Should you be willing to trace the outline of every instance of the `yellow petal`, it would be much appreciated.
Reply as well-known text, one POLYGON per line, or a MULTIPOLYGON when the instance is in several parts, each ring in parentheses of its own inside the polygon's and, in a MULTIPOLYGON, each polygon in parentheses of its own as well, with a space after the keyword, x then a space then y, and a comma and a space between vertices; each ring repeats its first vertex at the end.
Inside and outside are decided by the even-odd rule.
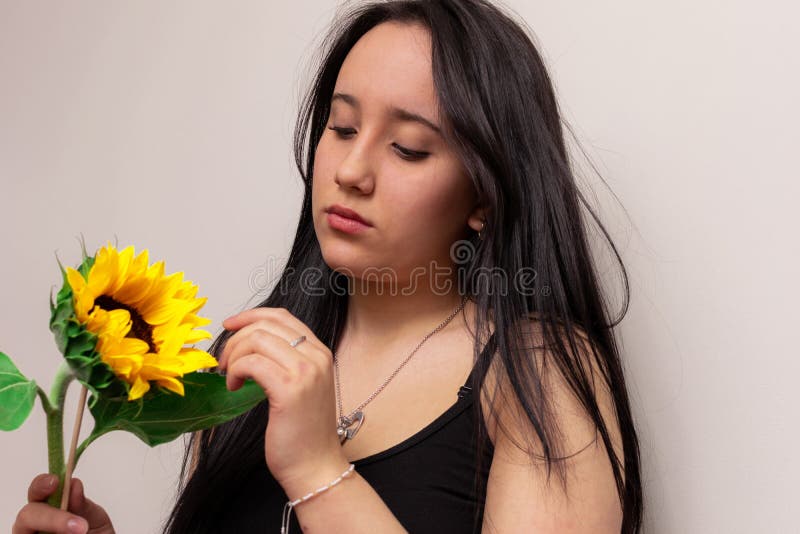
POLYGON ((184 273, 174 273, 174 274, 164 278, 155 282, 150 290, 152 295, 140 302, 137 307, 142 315, 146 317, 152 314, 154 309, 161 307, 166 302, 179 299, 173 299, 173 296, 183 274, 184 273))
POLYGON ((81 293, 86 285, 86 282, 82 274, 78 271, 68 266, 64 269, 66 270, 67 278, 69 284, 74 294, 81 293))
POLYGON ((148 265, 148 250, 146 249, 141 251, 139 255, 133 260, 132 266, 136 272, 144 272, 148 265))
POLYGON ((199 317, 194 314, 188 314, 182 319, 182 324, 189 324, 194 327, 204 326, 211 323, 211 319, 203 317, 199 317))
POLYGON ((115 256, 109 252, 106 248, 102 248, 97 253, 95 261, 90 270, 87 282, 88 288, 94 295, 100 295, 105 293, 111 280, 114 267, 115 256))
POLYGON ((162 349, 157 353, 148 353, 144 355, 142 373, 146 374, 147 379, 153 379, 157 377, 162 373, 168 376, 180 376, 183 372, 184 361, 178 357, 177 350, 174 355, 166 356, 162 349))
POLYGON ((188 325, 184 326, 172 327, 170 322, 169 325, 165 325, 161 328, 154 329, 154 339, 158 334, 158 339, 161 340, 159 348, 159 354, 162 359, 165 360, 176 356, 181 348, 185 344, 184 339, 188 335, 190 327, 188 325))
POLYGON ((130 381, 132 375, 138 374, 141 367, 141 362, 137 360, 135 356, 125 355, 112 355, 104 354, 102 356, 102 360, 111 367, 115 374, 123 376, 126 380, 130 381))
POLYGON ((133 307, 143 298, 147 296, 154 282, 151 278, 137 275, 137 276, 129 278, 125 285, 117 290, 113 297, 120 302, 133 307))
POLYGON ((190 281, 184 281, 176 292, 176 297, 184 299, 191 299, 195 297, 198 291, 199 287, 190 281))
POLYGON ((185 396, 184 387, 183 383, 181 381, 171 377, 164 377, 157 380, 157 384, 158 384, 182 396, 185 396))
POLYGON ((189 313, 194 313, 198 311, 202 306, 204 306, 207 301, 207 297, 203 297, 203 298, 194 299, 191 307, 188 312, 189 313))
POLYGON ((196 371, 202 369, 216 367, 218 364, 217 360, 209 353, 198 349, 190 349, 192 348, 181 351, 180 356, 184 362, 185 373, 196 371))
POLYGON ((152 325, 160 325, 165 323, 176 317, 182 317, 187 313, 188 307, 192 304, 176 299, 171 299, 162 302, 156 307, 151 309, 144 317, 147 322, 152 325))
POLYGON ((130 330, 132 324, 130 313, 124 309, 115 309, 107 312, 107 329, 114 332, 121 337, 126 336, 130 330))
POLYGON ((140 398, 150 389, 150 385, 147 381, 143 380, 139 377, 137 377, 134 383, 129 392, 128 400, 131 401, 136 400, 140 398))
POLYGON ((136 355, 141 359, 148 352, 149 348, 148 344, 144 341, 137 338, 129 337, 124 337, 126 338, 119 339, 117 349, 119 354, 124 354, 130 356, 136 355))
POLYGON ((205 339, 209 339, 213 337, 210 332, 203 330, 197 329, 193 329, 187 335, 183 342, 185 344, 193 344, 205 339))
POLYGON ((118 258, 118 271, 112 283, 109 284, 108 292, 114 297, 116 293, 126 282, 130 272, 134 251, 133 247, 129 246, 120 252, 118 258))

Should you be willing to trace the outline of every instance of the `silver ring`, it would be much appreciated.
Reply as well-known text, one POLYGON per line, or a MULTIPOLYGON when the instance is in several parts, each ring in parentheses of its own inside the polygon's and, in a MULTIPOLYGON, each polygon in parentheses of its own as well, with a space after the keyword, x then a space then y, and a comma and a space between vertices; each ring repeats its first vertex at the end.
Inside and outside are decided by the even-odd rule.
POLYGON ((294 340, 290 343, 291 347, 295 347, 302 342, 306 340, 306 336, 305 335, 301 335, 300 337, 294 340))

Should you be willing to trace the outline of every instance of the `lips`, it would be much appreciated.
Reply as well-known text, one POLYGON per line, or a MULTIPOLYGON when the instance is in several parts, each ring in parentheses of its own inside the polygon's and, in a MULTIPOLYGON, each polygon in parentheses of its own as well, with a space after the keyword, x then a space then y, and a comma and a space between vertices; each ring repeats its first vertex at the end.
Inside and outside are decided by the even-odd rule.
POLYGON ((325 210, 326 212, 338 215, 342 217, 356 221, 368 226, 373 226, 370 222, 359 215, 356 211, 337 204, 333 204, 335 205, 330 206, 325 210))

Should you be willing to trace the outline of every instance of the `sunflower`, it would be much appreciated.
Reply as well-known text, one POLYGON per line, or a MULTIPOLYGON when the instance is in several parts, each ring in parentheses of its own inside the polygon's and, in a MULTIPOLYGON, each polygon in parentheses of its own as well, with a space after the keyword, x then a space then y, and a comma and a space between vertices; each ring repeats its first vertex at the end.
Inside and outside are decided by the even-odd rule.
POLYGON ((211 337, 209 332, 196 328, 211 323, 210 319, 199 317, 196 312, 206 303, 207 298, 196 298, 198 287, 189 281, 184 281, 182 272, 165 275, 163 261, 148 266, 148 253, 146 249, 136 257, 132 246, 119 251, 109 244, 99 250, 92 261, 85 261, 79 270, 67 267, 64 275, 71 290, 74 317, 83 328, 96 338, 94 351, 116 376, 128 385, 128 400, 140 399, 150 388, 150 381, 183 396, 185 391, 181 379, 184 374, 217 365, 217 360, 205 351, 186 346, 211 337))

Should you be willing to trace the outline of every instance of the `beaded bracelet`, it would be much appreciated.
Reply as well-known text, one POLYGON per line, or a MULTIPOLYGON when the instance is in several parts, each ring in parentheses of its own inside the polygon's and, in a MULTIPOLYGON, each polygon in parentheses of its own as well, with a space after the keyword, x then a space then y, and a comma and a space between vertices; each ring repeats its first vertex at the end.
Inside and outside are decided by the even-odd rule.
POLYGON ((287 502, 284 508, 281 530, 281 534, 288 534, 289 530, 291 513, 294 506, 309 499, 318 494, 332 487, 338 483, 353 472, 355 465, 351 463, 348 469, 328 485, 323 486, 312 492, 296 500, 287 502))

